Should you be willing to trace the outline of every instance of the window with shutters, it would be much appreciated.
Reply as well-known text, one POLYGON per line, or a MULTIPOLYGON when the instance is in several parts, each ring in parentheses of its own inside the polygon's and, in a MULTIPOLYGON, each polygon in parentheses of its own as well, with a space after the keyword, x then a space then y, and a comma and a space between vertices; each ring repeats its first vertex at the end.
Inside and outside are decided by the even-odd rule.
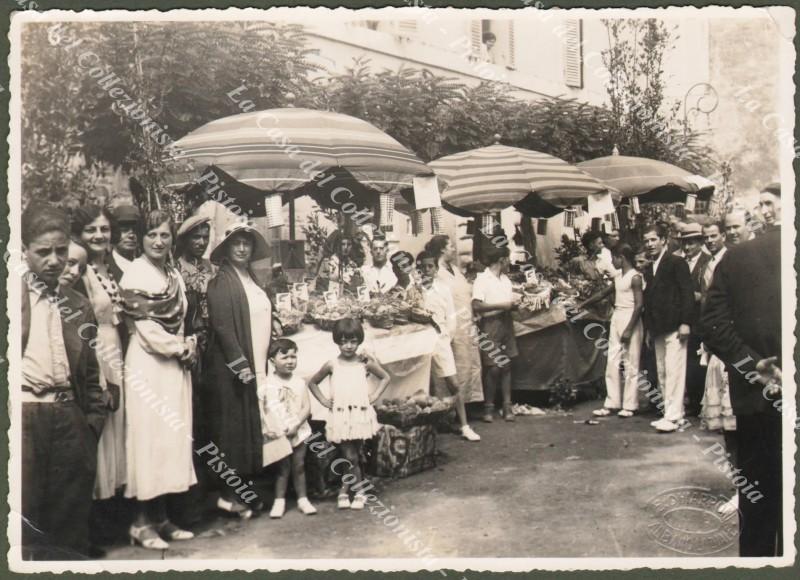
POLYGON ((513 20, 507 20, 507 43, 508 45, 506 62, 505 64, 508 69, 516 69, 515 55, 516 51, 515 46, 514 23, 513 20))
POLYGON ((415 20, 399 20, 396 27, 397 31, 397 35, 403 38, 411 38, 416 36, 418 32, 418 22, 415 20))
POLYGON ((565 84, 570 87, 579 88, 583 87, 582 35, 582 21, 579 19, 567 19, 565 23, 564 48, 564 74, 565 84))

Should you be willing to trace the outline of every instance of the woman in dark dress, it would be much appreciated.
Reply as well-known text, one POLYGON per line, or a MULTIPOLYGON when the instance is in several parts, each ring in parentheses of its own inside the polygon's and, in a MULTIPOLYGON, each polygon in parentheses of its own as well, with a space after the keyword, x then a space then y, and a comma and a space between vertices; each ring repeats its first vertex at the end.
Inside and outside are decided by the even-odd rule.
POLYGON ((262 470, 262 451, 263 439, 256 387, 265 382, 267 370, 267 352, 271 331, 279 332, 279 324, 272 314, 272 303, 252 272, 250 262, 268 257, 269 247, 259 232, 245 223, 237 223, 228 229, 223 240, 211 254, 211 261, 220 266, 217 274, 208 284, 207 298, 210 327, 209 343, 206 358, 203 407, 208 410, 209 445, 215 446, 220 457, 212 468, 212 479, 219 478, 220 496, 216 507, 247 519, 263 503, 251 494, 246 498, 236 493, 237 486, 228 484, 225 477, 246 482, 262 470), (235 470, 235 475, 223 475, 230 470, 235 470), (223 461, 226 467, 218 468, 223 461))

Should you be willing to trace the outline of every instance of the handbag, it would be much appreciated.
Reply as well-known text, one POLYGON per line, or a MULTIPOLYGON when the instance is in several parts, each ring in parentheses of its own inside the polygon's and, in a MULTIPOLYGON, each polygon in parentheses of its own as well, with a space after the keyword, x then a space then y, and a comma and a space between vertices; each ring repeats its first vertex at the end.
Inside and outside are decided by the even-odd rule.
POLYGON ((121 388, 119 385, 112 383, 107 383, 105 392, 106 402, 106 406, 110 411, 115 412, 119 409, 121 401, 121 388))

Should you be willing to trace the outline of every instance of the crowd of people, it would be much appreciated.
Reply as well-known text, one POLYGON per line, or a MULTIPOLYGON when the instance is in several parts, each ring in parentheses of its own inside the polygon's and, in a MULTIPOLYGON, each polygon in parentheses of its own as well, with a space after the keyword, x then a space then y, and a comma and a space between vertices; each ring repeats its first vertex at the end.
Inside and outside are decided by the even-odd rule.
MULTIPOLYGON (((360 320, 345 318, 335 324, 331 337, 340 352, 306 381, 297 375, 298 345, 284 336, 272 289, 256 277, 252 264, 271 254, 266 240, 250 223, 236 222, 205 259, 210 241, 210 218, 192 215, 177 227, 168 213, 158 210, 142 215, 132 206, 78 208, 69 215, 52 206, 27 207, 22 218, 23 255, 27 269, 22 278, 22 484, 23 556, 29 559, 72 559, 102 556, 102 550, 91 541, 94 523, 104 501, 125 496, 136 506, 128 530, 131 541, 147 549, 166 550, 170 542, 193 539, 193 532, 173 522, 172 513, 196 510, 209 490, 217 488, 217 509, 244 519, 266 508, 252 484, 268 464, 278 469, 269 516, 277 519, 285 515, 288 484, 291 478, 302 514, 317 513, 307 496, 304 463, 310 437, 310 397, 331 411, 324 433, 350 466, 338 491, 337 508, 363 510, 366 497, 352 484, 361 480, 360 449, 380 428, 373 406, 389 385, 390 376, 378 360, 359 349, 366 335, 360 320), (319 388, 327 378, 330 390, 319 388)), ((754 241, 738 214, 728 214, 725 223, 674 223, 672 232, 658 224, 645 228, 640 252, 615 237, 589 232, 582 238, 588 257, 583 267, 612 282, 606 290, 578 306, 585 309, 612 295, 605 405, 594 414, 629 417, 638 411, 639 370, 651 359, 663 399, 663 417, 651 423, 660 432, 674 432, 688 425, 687 415, 699 414, 710 429, 723 429, 732 461, 749 481, 758 481, 765 499, 756 505, 742 500, 742 555, 773 555, 780 546, 780 413, 774 404, 780 385, 780 187, 775 185, 762 191, 760 205, 767 226, 754 241)), ((482 257, 485 268, 470 282, 458 267, 456 247, 448 236, 438 235, 416 257, 403 250, 389 254, 387 241, 378 235, 369 242, 370 264, 362 267, 351 257, 356 241, 342 235, 318 282, 321 290, 365 285, 372 296, 397 297, 425 308, 438 332, 430 370, 453 398, 460 435, 468 441, 481 441, 468 422, 465 404, 476 390, 484 397, 482 421, 493 422, 498 392, 502 419, 512 422, 510 360, 518 355, 511 315, 520 302, 507 275, 511 263, 507 246, 489 247, 482 257), (493 348, 478 348, 473 322, 493 348), (456 313, 468 311, 467 324, 456 313)))

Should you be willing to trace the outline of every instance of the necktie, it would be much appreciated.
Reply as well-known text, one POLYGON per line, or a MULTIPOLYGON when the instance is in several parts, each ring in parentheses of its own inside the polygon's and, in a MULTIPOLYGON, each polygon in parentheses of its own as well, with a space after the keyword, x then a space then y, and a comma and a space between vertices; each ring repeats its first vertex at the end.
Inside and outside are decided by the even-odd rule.
POLYGON ((63 338, 60 314, 59 309, 56 303, 56 295, 47 295, 48 307, 48 326, 53 368, 53 378, 54 386, 59 387, 69 385, 69 366, 67 354, 63 338))

